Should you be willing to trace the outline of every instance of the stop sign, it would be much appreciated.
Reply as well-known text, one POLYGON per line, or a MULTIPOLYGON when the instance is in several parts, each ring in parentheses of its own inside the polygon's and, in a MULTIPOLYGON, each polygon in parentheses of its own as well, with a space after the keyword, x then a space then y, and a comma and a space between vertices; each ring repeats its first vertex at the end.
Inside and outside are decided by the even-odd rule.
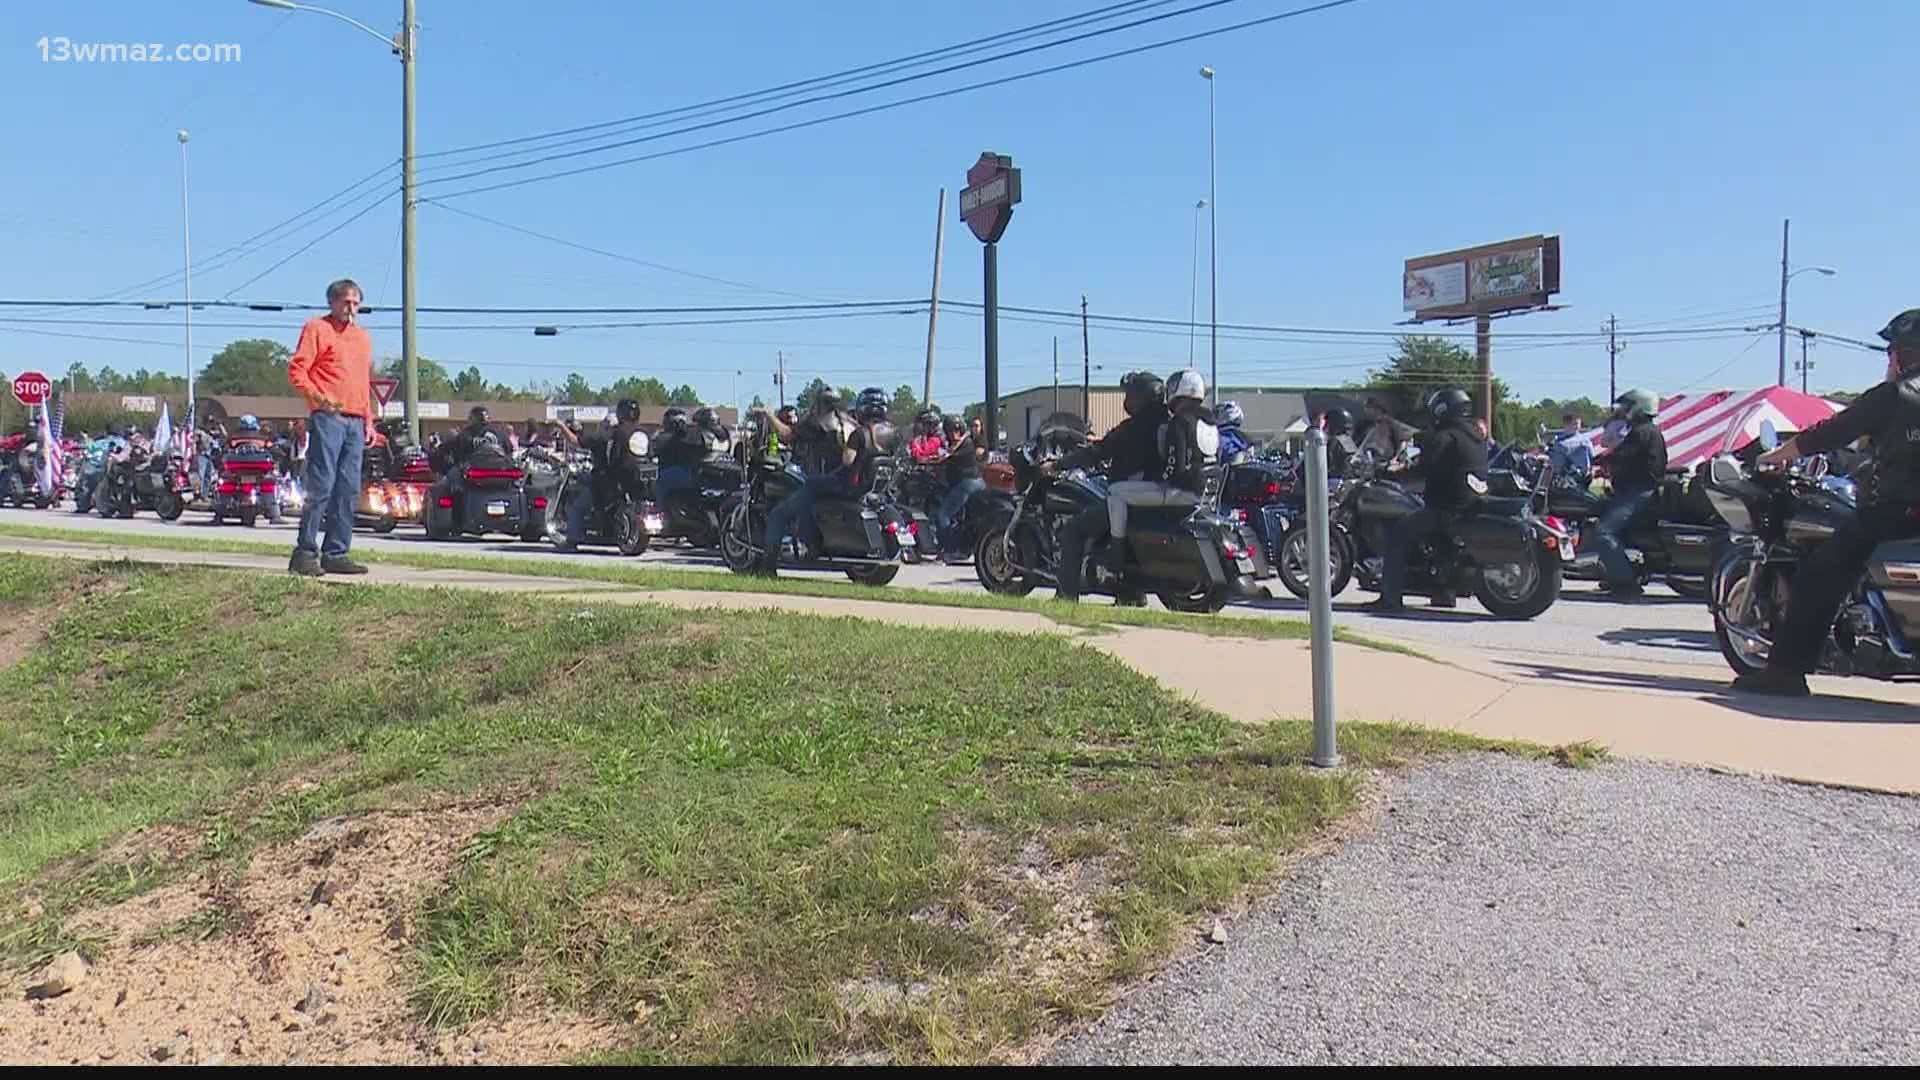
POLYGON ((51 383, 45 374, 35 371, 27 371, 16 376, 12 381, 12 393, 22 404, 32 406, 45 404, 51 395, 51 383))

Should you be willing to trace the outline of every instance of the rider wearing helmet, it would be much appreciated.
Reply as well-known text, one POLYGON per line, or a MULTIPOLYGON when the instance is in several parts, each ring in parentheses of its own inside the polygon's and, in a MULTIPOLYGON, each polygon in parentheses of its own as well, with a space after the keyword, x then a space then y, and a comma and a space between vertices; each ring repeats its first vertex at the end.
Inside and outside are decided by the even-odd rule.
POLYGON ((623 482, 632 485, 639 470, 647 464, 651 441, 640 421, 641 405, 631 398, 618 401, 613 415, 605 418, 596 431, 581 433, 571 426, 560 425, 554 433, 567 444, 580 447, 591 454, 593 462, 588 484, 575 486, 566 506, 566 523, 564 533, 554 539, 556 550, 571 552, 585 535, 589 515, 596 502, 611 504, 623 482))
MULTIPOLYGON (((1157 480, 1164 475, 1165 463, 1158 436, 1167 416, 1161 379, 1150 372, 1138 371, 1124 376, 1120 382, 1126 419, 1107 432, 1104 437, 1063 459, 1064 464, 1048 463, 1057 467, 1101 468, 1111 480, 1157 480)), ((1110 530, 1110 516, 1105 506, 1094 506, 1071 519, 1062 531, 1056 598, 1076 602, 1080 591, 1082 564, 1088 545, 1110 530)), ((1136 605, 1144 601, 1130 595, 1122 600, 1136 605)))
POLYGON ((1910 309, 1893 318, 1878 334, 1887 344, 1886 380, 1865 392, 1848 408, 1757 459, 1764 465, 1784 464, 1800 457, 1833 452, 1864 437, 1870 440, 1874 457, 1872 483, 1861 493, 1859 513, 1801 563, 1794 576, 1786 617, 1770 650, 1767 668, 1737 677, 1734 689, 1787 696, 1807 695, 1805 675, 1813 671, 1842 601, 1858 580, 1876 545, 1920 535, 1920 431, 1920 309, 1910 309))
POLYGON ((1244 411, 1237 401, 1218 402, 1213 411, 1213 422, 1218 431, 1220 444, 1219 451, 1221 460, 1229 464, 1241 464, 1250 456, 1251 446, 1241 430, 1245 420, 1244 411))
POLYGON ((654 497, 662 506, 673 496, 694 486, 693 466, 706 456, 702 435, 685 409, 674 406, 663 415, 663 430, 653 446, 654 457, 660 467, 654 486, 654 497))
POLYGON ((1637 574, 1621 540, 1636 519, 1654 505, 1665 477, 1668 456, 1665 438, 1657 424, 1658 398, 1652 392, 1636 388, 1622 393, 1614 402, 1613 420, 1625 429, 1608 457, 1613 494, 1601 510, 1595 528, 1595 546, 1606 577, 1604 589, 1614 597, 1633 600, 1642 594, 1637 574))
MULTIPOLYGON (((913 461, 920 464, 930 464, 937 461, 943 456, 947 443, 943 435, 943 417, 937 409, 929 407, 920 411, 916 416, 909 448, 910 455, 913 461)), ((960 429, 965 430, 963 422, 960 429)))
POLYGON ((693 427, 704 457, 724 456, 731 453, 733 439, 732 432, 721 422, 718 411, 711 406, 703 406, 695 410, 692 416, 693 427))
MULTIPOLYGON (((1402 595, 1408 558, 1415 545, 1427 537, 1443 540, 1450 535, 1452 519, 1486 491, 1488 464, 1485 443, 1473 422, 1473 402, 1468 394, 1457 387, 1446 387, 1430 395, 1426 409, 1435 426, 1418 437, 1419 456, 1406 474, 1425 478, 1424 506, 1395 523, 1387 538, 1379 600, 1370 609, 1388 613, 1402 610, 1402 595)), ((1456 600, 1445 579, 1436 582, 1430 603, 1435 607, 1453 607, 1456 600)))
POLYGON ((1354 425, 1353 415, 1344 407, 1335 407, 1326 411, 1322 418, 1327 441, 1328 475, 1332 477, 1344 476, 1350 461, 1358 452, 1352 433, 1354 425))
MULTIPOLYGON (((833 388, 824 386, 815 395, 807 416, 792 422, 775 413, 767 418, 772 431, 794 448, 796 460, 808 477, 799 489, 769 510, 759 573, 773 577, 786 539, 796 522, 802 530, 801 540, 817 547, 819 534, 811 508, 820 495, 851 494, 846 469, 855 465, 860 452, 853 446, 855 430, 862 427, 845 409, 842 398, 833 388)), ((864 390, 859 399, 864 402, 864 390)))
POLYGON ((966 424, 958 417, 946 417, 943 422, 944 450, 943 477, 946 487, 938 507, 937 525, 942 551, 951 558, 961 556, 955 529, 959 514, 973 494, 986 488, 974 442, 966 424))
POLYGON ((1107 504, 1111 540, 1107 552, 1109 569, 1118 577, 1124 570, 1129 507, 1193 506, 1199 503, 1210 474, 1218 468, 1221 441, 1207 405, 1205 381, 1196 370, 1183 370, 1172 375, 1163 385, 1163 402, 1169 419, 1157 440, 1165 453, 1160 479, 1122 480, 1109 483, 1107 504))

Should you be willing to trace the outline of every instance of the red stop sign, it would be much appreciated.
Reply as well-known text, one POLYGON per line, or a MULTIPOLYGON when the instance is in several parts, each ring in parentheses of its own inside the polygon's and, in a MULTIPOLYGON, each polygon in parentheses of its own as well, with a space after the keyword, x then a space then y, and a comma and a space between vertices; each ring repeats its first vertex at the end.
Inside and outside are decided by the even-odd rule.
POLYGON ((29 406, 46 404, 51 393, 51 383, 45 374, 35 371, 27 371, 19 374, 12 381, 12 392, 21 403, 29 406))

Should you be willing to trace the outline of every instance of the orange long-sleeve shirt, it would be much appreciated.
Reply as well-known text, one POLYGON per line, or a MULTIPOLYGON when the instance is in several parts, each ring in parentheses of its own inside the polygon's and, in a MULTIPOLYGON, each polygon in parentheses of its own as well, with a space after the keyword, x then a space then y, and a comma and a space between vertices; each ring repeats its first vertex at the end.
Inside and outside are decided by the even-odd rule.
POLYGON ((371 341, 365 330, 356 323, 340 329, 326 316, 310 319, 303 327, 288 369, 290 385, 305 398, 310 409, 317 409, 322 396, 337 402, 343 415, 371 418, 374 414, 371 403, 371 341))

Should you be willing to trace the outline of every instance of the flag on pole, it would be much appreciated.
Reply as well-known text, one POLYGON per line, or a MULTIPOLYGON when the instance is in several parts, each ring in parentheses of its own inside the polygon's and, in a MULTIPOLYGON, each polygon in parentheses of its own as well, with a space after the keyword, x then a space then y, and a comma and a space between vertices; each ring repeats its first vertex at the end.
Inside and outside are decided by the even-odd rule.
POLYGON ((64 436, 64 419, 66 408, 65 396, 61 395, 55 403, 54 413, 51 419, 51 436, 56 445, 60 443, 64 436))
POLYGON ((38 480, 42 494, 51 499, 57 491, 62 463, 59 447, 51 422, 49 406, 43 404, 40 409, 39 437, 41 457, 38 480))
POLYGON ((170 446, 173 440, 173 429, 170 416, 169 403, 163 400, 161 404, 160 416, 155 428, 153 443, 155 453, 162 453, 170 446))

